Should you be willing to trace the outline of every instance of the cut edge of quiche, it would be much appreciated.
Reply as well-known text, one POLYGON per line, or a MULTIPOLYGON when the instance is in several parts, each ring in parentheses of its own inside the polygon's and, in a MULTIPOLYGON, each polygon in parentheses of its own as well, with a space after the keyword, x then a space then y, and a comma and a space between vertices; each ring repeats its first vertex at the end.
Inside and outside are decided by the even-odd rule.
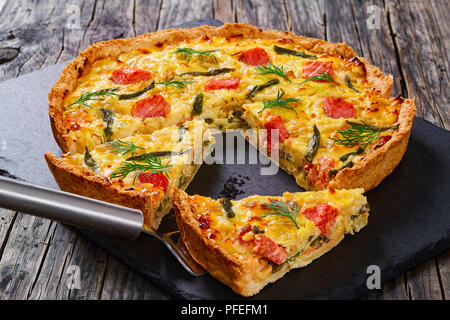
POLYGON ((304 267, 333 248, 343 239, 345 234, 353 234, 367 225, 369 206, 362 189, 344 190, 326 190, 314 192, 284 193, 282 197, 253 196, 236 201, 225 199, 215 200, 197 195, 189 196, 184 191, 176 189, 173 196, 174 210, 183 241, 192 257, 214 277, 231 288, 235 292, 244 296, 256 295, 263 287, 281 278, 292 269, 304 267), (296 226, 290 217, 272 213, 286 212, 279 208, 285 208, 295 215, 296 226), (229 212, 234 212, 230 217, 229 212))
POLYGON ((46 161, 61 190, 141 210, 144 217, 144 228, 158 228, 163 218, 172 208, 172 194, 174 189, 178 188, 185 189, 193 179, 199 168, 200 164, 209 153, 214 143, 214 138, 203 121, 193 120, 181 128, 177 126, 167 127, 157 131, 151 135, 141 134, 98 145, 94 149, 86 150, 84 154, 77 153, 73 154, 69 153, 65 154, 60 158, 51 153, 44 154, 46 161), (160 172, 150 168, 163 168, 160 172))

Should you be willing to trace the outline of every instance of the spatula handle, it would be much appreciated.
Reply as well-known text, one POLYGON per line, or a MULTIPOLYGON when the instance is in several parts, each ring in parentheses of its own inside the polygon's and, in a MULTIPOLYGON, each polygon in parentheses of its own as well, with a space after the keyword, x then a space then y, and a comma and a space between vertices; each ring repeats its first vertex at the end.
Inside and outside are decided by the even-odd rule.
POLYGON ((0 177, 0 207, 22 212, 57 221, 74 226, 93 230, 116 236, 130 239, 134 239, 141 233, 143 226, 143 216, 141 211, 100 201, 93 199, 69 193, 46 188, 14 180, 8 178, 0 177))

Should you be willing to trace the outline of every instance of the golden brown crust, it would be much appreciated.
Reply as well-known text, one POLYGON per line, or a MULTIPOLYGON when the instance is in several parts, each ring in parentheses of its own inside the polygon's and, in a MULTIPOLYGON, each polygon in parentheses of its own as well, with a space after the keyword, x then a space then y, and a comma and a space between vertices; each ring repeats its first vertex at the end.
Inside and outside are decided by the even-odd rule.
POLYGON ((64 191, 73 193, 124 206, 141 210, 144 216, 144 223, 158 229, 162 217, 156 217, 154 208, 158 201, 158 197, 153 198, 153 194, 148 192, 147 193, 134 190, 125 190, 110 182, 107 178, 103 179, 98 176, 93 174, 80 166, 74 166, 67 163, 62 159, 57 157, 51 153, 47 153, 45 156, 48 166, 60 188, 64 191))
POLYGON ((399 114, 399 128, 394 133, 391 139, 382 147, 372 152, 365 158, 361 161, 357 162, 352 168, 345 169, 339 172, 334 179, 330 182, 329 186, 336 189, 345 189, 362 188, 367 191, 375 187, 387 176, 394 170, 401 160, 406 150, 416 110, 413 99, 405 99, 399 114))
POLYGON ((244 261, 240 261, 228 253, 216 243, 207 238, 200 228, 198 222, 194 219, 187 194, 179 189, 175 189, 173 197, 174 210, 177 222, 183 241, 194 260, 209 272, 214 277, 232 288, 237 293, 247 296, 257 293, 260 289, 254 292, 252 284, 254 281, 252 274, 257 267, 258 262, 250 260, 244 261))

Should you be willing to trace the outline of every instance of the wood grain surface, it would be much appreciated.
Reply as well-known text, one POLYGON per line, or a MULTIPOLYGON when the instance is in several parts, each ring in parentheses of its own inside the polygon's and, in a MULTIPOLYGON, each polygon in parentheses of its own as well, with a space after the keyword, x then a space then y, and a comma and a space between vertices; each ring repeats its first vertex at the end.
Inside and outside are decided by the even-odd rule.
MULTIPOLYGON (((166 28, 188 20, 212 17, 227 22, 249 23, 265 29, 289 30, 298 34, 319 38, 334 42, 347 42, 359 54, 383 70, 394 75, 394 93, 415 98, 418 110, 417 115, 443 128, 450 129, 449 88, 449 60, 447 54, 450 44, 450 7, 447 0, 422 1, 378 0, 367 1, 349 0, 190 0, 110 1, 102 0, 35 1, 27 0, 0 0, 0 82, 47 66, 72 59, 89 45, 98 41, 133 36, 166 28), (374 13, 380 28, 371 28, 373 20, 374 13)), ((47 220, 0 208, 0 299, 171 299, 169 295, 80 235, 72 228, 47 220), (79 288, 66 285, 71 280, 74 265, 80 267, 81 281, 79 288)), ((450 250, 384 284, 383 289, 371 291, 360 299, 445 299, 450 297, 450 250)))

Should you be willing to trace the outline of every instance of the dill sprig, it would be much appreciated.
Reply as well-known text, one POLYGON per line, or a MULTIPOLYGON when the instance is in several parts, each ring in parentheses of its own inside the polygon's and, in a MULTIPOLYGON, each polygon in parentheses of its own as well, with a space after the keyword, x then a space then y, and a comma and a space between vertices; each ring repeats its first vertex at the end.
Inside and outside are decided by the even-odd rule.
POLYGON ((133 160, 129 162, 125 162, 116 170, 110 175, 111 180, 115 178, 123 179, 131 173, 134 173, 133 180, 133 185, 136 180, 142 176, 146 178, 153 174, 162 172, 167 175, 167 171, 171 166, 169 161, 164 165, 159 157, 151 156, 141 157, 140 161, 144 163, 138 163, 133 160))
POLYGON ((359 146, 364 149, 374 141, 378 140, 381 132, 389 130, 395 130, 398 128, 398 124, 393 126, 385 127, 378 127, 368 124, 361 120, 362 123, 358 123, 350 121, 346 122, 352 127, 342 130, 338 130, 337 132, 340 136, 333 138, 329 138, 340 145, 345 145, 350 147, 359 146))
POLYGON ((175 81, 173 76, 166 81, 157 82, 154 84, 158 85, 171 86, 181 90, 184 90, 186 85, 189 84, 194 83, 194 81, 176 80, 175 81))
POLYGON ((262 109, 258 111, 258 114, 263 112, 265 109, 280 108, 288 109, 295 112, 297 114, 296 110, 292 107, 288 105, 288 103, 293 102, 301 102, 301 100, 294 98, 281 98, 284 96, 285 92, 280 92, 280 90, 278 90, 277 94, 277 98, 273 100, 263 100, 263 107, 262 109))
POLYGON ((189 62, 192 58, 195 55, 200 57, 203 58, 207 57, 215 62, 217 62, 217 57, 213 54, 212 53, 219 51, 217 50, 212 50, 198 51, 194 49, 190 48, 178 48, 171 54, 176 54, 180 55, 189 62))
POLYGON ((259 218, 263 218, 266 217, 270 215, 276 215, 283 216, 288 218, 293 222, 297 229, 299 229, 299 227, 296 220, 297 215, 300 209, 300 206, 293 200, 286 202, 284 200, 280 199, 278 200, 274 200, 273 202, 269 203, 264 203, 265 207, 274 210, 263 215, 259 218))
POLYGON ((345 81, 347 86, 352 90, 357 93, 361 93, 360 91, 355 88, 351 82, 350 78, 346 75, 345 76, 345 81))
POLYGON ((126 142, 119 139, 111 142, 106 143, 106 145, 111 152, 115 154, 120 154, 123 156, 125 156, 129 154, 134 157, 136 150, 140 149, 141 150, 145 150, 145 148, 138 146, 131 142, 126 142))
POLYGON ((86 107, 91 108, 87 103, 89 101, 100 100, 104 100, 105 97, 112 96, 118 96, 118 95, 115 91, 119 88, 114 88, 110 89, 102 89, 97 91, 91 92, 83 92, 77 100, 66 106, 70 107, 74 105, 81 105, 86 107))
POLYGON ((288 72, 282 65, 278 66, 271 64, 268 65, 258 66, 255 68, 258 70, 260 75, 272 74, 277 75, 285 79, 290 82, 292 81, 286 77, 286 73, 288 72))
POLYGON ((326 72, 326 73, 321 72, 317 75, 315 75, 308 78, 300 83, 300 85, 301 85, 309 81, 318 81, 323 80, 331 82, 337 85, 339 85, 338 83, 333 80, 330 74, 331 73, 326 72))

